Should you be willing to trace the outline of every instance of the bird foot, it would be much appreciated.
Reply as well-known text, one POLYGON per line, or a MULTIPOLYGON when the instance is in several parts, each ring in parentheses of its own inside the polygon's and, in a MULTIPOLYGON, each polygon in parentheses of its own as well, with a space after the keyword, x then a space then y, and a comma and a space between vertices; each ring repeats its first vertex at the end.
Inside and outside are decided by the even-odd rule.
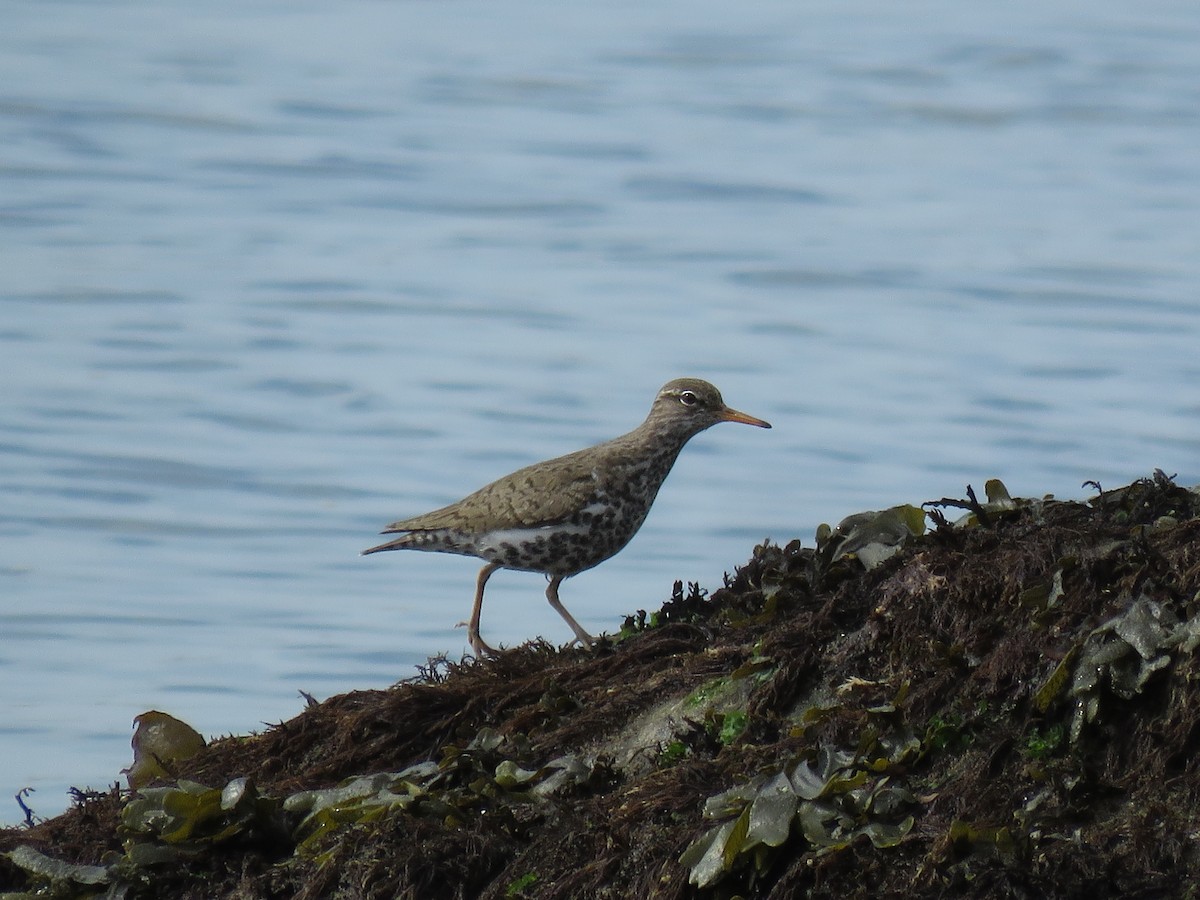
POLYGON ((463 621, 456 624, 456 627, 468 627, 468 641, 476 657, 481 657, 485 655, 493 656, 498 655, 499 651, 492 647, 484 641, 477 630, 473 630, 468 622, 463 621))
POLYGON ((599 639, 580 629, 573 640, 567 646, 572 646, 578 644, 586 648, 590 648, 597 645, 599 639))
POLYGON ((566 644, 564 648, 571 648, 577 645, 584 649, 591 650, 597 648, 605 639, 603 635, 599 637, 595 637, 585 632, 581 635, 577 635, 566 644))

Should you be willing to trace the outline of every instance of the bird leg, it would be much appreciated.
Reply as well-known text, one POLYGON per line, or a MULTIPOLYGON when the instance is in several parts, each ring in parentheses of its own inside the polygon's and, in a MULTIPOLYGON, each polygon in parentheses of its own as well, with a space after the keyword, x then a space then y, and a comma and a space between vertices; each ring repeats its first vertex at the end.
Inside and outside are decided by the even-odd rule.
POLYGON ((546 595, 551 605, 561 616, 571 628, 576 636, 576 640, 587 646, 594 644, 597 640, 583 629, 561 603, 558 596, 558 588, 564 576, 556 576, 551 579, 546 591, 546 595))
POLYGON ((481 639, 479 631, 482 604, 485 585, 493 572, 502 567, 499 563, 492 562, 484 566, 479 573, 477 580, 477 586, 471 618, 468 624, 468 640, 473 650, 477 656, 487 655, 494 655, 498 652, 481 639))

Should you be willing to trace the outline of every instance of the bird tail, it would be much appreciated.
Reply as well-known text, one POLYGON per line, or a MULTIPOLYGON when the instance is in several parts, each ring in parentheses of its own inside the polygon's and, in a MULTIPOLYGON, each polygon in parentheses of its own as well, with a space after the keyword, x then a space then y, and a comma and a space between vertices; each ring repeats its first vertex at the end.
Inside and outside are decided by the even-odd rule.
POLYGON ((412 534, 405 534, 397 538, 382 544, 361 551, 360 555, 368 555, 376 552, 401 549, 412 546, 414 542, 412 534))

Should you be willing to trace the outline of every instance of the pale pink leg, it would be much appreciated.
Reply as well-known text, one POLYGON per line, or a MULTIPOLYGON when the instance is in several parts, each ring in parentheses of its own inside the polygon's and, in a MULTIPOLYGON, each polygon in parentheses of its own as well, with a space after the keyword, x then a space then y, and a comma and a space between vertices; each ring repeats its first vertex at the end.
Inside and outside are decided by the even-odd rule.
POLYGON ((472 614, 468 626, 468 640, 477 657, 485 654, 494 655, 498 652, 481 639, 479 631, 482 604, 485 586, 491 574, 502 566, 497 563, 489 563, 480 570, 477 581, 477 587, 472 614))
POLYGON ((576 636, 576 640, 587 646, 594 644, 596 640, 583 629, 561 603, 558 596, 558 588, 563 579, 562 575, 551 579, 546 592, 547 597, 551 605, 561 616, 571 628, 576 636))

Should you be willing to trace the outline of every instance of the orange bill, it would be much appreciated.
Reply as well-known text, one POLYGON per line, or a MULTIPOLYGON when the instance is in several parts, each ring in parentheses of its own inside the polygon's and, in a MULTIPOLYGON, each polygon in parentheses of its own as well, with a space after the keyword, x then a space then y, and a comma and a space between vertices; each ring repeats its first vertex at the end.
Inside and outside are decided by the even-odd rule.
POLYGON ((726 407, 720 412, 720 417, 722 421, 732 422, 746 424, 769 429, 773 427, 767 422, 732 408, 726 407))

